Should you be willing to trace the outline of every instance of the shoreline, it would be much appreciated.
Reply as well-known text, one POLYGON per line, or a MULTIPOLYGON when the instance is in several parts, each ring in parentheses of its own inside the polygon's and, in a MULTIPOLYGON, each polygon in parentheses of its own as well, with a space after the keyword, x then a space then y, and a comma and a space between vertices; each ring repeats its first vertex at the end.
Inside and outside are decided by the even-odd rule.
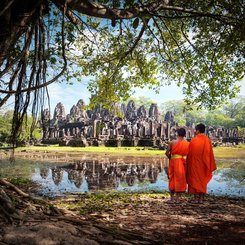
MULTIPOLYGON (((148 157, 156 156, 159 157, 165 157, 165 150, 156 148, 148 147, 98 147, 94 146, 86 147, 71 147, 63 146, 54 145, 50 146, 39 146, 19 147, 14 149, 14 155, 21 155, 34 153, 57 154, 75 154, 73 155, 82 154, 99 154, 120 155, 124 155, 148 157)), ((238 158, 245 159, 245 144, 233 147, 213 147, 215 158, 238 158)), ((1 148, 0 151, 0 155, 12 154, 12 149, 1 148)))

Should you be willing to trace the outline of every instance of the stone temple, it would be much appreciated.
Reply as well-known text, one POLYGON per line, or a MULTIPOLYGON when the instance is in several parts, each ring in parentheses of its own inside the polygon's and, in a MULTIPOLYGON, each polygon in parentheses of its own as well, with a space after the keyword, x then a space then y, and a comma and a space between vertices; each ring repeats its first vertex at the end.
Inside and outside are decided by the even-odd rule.
MULTIPOLYGON (((76 104, 71 107, 69 115, 65 113, 65 109, 62 103, 57 104, 54 111, 53 117, 51 120, 49 110, 45 109, 42 113, 42 131, 43 135, 42 142, 46 144, 59 144, 61 147, 66 145, 73 146, 140 146, 165 148, 169 140, 173 139, 176 135, 176 131, 179 127, 178 123, 174 120, 174 116, 171 111, 167 112, 163 120, 160 119, 160 113, 157 104, 152 103, 148 111, 143 104, 138 109, 133 100, 129 101, 127 105, 118 103, 108 110, 99 106, 93 110, 87 110, 84 102, 81 98, 76 104)), ((207 126, 206 133, 210 138, 216 142, 225 143, 229 142, 236 144, 240 142, 244 142, 244 131, 242 135, 238 135, 238 128, 226 129, 222 127, 215 127, 207 126)), ((187 133, 186 138, 189 140, 194 137, 195 125, 188 125, 184 126, 187 133)))

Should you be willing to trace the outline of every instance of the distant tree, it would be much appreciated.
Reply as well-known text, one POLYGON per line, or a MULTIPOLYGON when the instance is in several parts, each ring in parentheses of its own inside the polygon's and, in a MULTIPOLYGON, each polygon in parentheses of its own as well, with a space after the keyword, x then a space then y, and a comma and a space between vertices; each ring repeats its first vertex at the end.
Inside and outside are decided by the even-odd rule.
POLYGON ((236 123, 237 124, 233 126, 239 126, 243 128, 245 128, 245 107, 242 108, 242 109, 235 119, 236 123))
POLYGON ((245 96, 239 96, 229 102, 228 104, 223 107, 223 113, 233 119, 233 121, 232 126, 236 126, 245 127, 245 96))
POLYGON ((24 119, 21 129, 21 132, 18 138, 18 141, 21 143, 36 143, 34 142, 40 140, 42 136, 41 131, 37 124, 34 128, 33 130, 32 128, 33 126, 32 122, 32 118, 29 116, 24 119))
POLYGON ((165 113, 168 111, 172 111, 175 115, 182 114, 185 112, 186 102, 185 104, 184 100, 170 100, 162 103, 160 103, 160 107, 164 114, 165 113))
MULTIPOLYGON (((34 129, 34 130, 31 130, 32 124, 32 118, 30 117, 26 117, 24 120, 24 121, 21 128, 21 132, 18 137, 17 142, 29 142, 33 140, 37 140, 41 139, 41 131, 39 127, 37 125, 34 129)), ((0 114, 0 142, 9 143, 11 143, 11 138, 12 136, 11 132, 12 126, 12 121, 13 111, 11 110, 9 110, 2 114, 0 114)))
POLYGON ((233 126, 233 121, 235 120, 231 118, 223 113, 223 111, 219 109, 220 110, 215 110, 207 112, 206 117, 204 122, 206 125, 213 126, 222 126, 228 128, 233 126))
POLYGON ((222 126, 227 128, 231 127, 235 127, 237 126, 243 128, 245 127, 245 96, 239 96, 232 100, 228 103, 215 110, 198 109, 197 107, 192 107, 190 110, 184 101, 185 100, 173 100, 164 102, 160 104, 160 110, 162 113, 162 120, 167 111, 171 111, 174 113, 175 119, 180 125, 184 125, 188 124, 190 125, 199 123, 203 123, 207 125, 214 126, 222 126))
POLYGON ((223 110, 225 114, 231 118, 235 118, 243 109, 245 106, 245 96, 240 96, 238 97, 237 97, 233 99, 223 107, 223 110))
POLYGON ((0 115, 0 142, 5 143, 9 143, 11 138, 12 119, 13 112, 12 111, 8 111, 0 115))
POLYGON ((205 123, 207 112, 208 111, 201 109, 203 110, 197 110, 197 108, 194 108, 194 109, 187 111, 185 114, 186 123, 190 124, 191 126, 192 124, 197 125, 199 123, 205 123))
POLYGON ((144 105, 147 112, 148 114, 149 110, 149 109, 151 105, 151 104, 156 103, 155 101, 148 97, 144 96, 140 96, 136 97, 129 97, 127 101, 125 102, 127 103, 131 100, 133 100, 134 101, 137 108, 138 108, 143 105, 144 105))
POLYGON ((159 105, 161 113, 161 117, 163 121, 166 114, 168 111, 172 111, 174 115, 175 121, 177 121, 179 124, 184 126, 186 124, 185 113, 185 107, 186 105, 184 101, 182 100, 171 100, 164 102, 159 105))

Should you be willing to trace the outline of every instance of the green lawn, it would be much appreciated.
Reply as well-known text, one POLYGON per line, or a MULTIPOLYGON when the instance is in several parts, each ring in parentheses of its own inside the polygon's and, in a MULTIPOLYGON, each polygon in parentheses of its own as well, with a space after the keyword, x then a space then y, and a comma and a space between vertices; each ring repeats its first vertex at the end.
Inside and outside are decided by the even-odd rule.
POLYGON ((82 147, 75 147, 63 146, 54 145, 50 146, 40 146, 20 147, 15 150, 18 151, 34 151, 63 152, 67 152, 82 153, 80 152, 89 153, 102 153, 115 154, 119 154, 128 155, 126 154, 134 155, 153 156, 157 156, 164 155, 165 152, 166 151, 148 147, 104 147, 102 146, 98 147, 94 146, 82 147))
MULTIPOLYGON (((165 156, 165 150, 160 150, 155 148, 147 147, 98 147, 94 146, 84 147, 73 147, 63 146, 61 147, 57 145, 53 145, 51 146, 36 146, 24 147, 20 147, 16 149, 16 152, 25 151, 32 151, 59 152, 67 152, 82 153, 80 152, 87 153, 104 153, 120 155, 124 155, 145 156, 165 156)), ((245 158, 245 145, 238 145, 240 146, 232 147, 215 147, 214 149, 214 153, 216 158, 245 158)))
POLYGON ((215 147, 214 149, 214 153, 215 157, 220 158, 245 158, 245 144, 234 147, 215 147))

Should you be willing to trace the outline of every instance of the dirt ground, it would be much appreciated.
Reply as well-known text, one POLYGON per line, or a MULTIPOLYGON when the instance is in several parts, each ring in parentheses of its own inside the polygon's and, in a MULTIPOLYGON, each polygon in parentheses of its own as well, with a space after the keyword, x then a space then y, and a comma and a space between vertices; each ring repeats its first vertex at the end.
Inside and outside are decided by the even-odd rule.
MULTIPOLYGON (((108 208, 105 210, 95 210, 85 214, 81 214, 81 209, 79 203, 84 204, 85 200, 83 197, 77 197, 62 199, 62 209, 60 206, 61 200, 49 200, 49 205, 42 205, 25 200, 16 196, 15 200, 18 211, 18 215, 13 215, 12 223, 8 221, 4 215, 0 214, 0 245, 6 244, 41 245, 82 244, 86 245, 109 244, 119 244, 123 245, 134 244, 223 244, 231 245, 234 244, 245 244, 245 200, 232 199, 228 198, 206 197, 204 204, 189 204, 187 197, 184 197, 181 204, 168 204, 166 195, 158 194, 148 196, 143 195, 138 197, 137 202, 134 196, 130 196, 130 201, 126 202, 122 205, 113 204, 112 208, 108 208), (53 207, 59 207, 59 212, 53 207)), ((7 193, 11 192, 6 189, 7 193)))

